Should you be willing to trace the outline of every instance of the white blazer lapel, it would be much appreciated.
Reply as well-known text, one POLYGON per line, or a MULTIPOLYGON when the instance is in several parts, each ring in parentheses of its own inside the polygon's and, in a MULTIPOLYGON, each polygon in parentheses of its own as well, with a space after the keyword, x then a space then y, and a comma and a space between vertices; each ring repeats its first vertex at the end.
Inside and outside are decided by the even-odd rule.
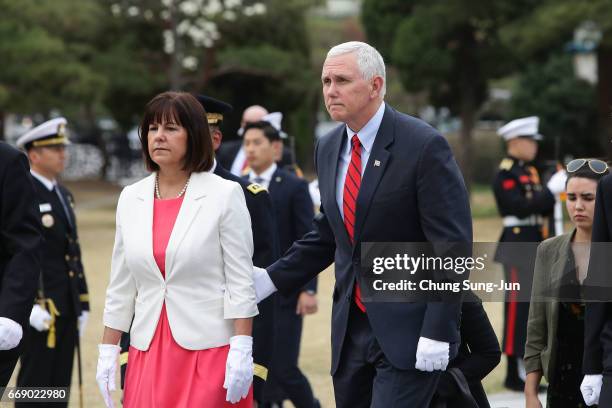
POLYGON ((209 173, 192 173, 189 185, 185 193, 184 199, 176 219, 168 244, 166 251, 166 281, 171 273, 177 251, 183 239, 189 230, 193 223, 195 218, 199 211, 202 204, 202 198, 206 196, 206 188, 209 176, 216 177, 209 173))
POLYGON ((146 254, 146 260, 149 267, 162 281, 163 277, 155 261, 153 253, 153 219, 154 193, 155 173, 146 178, 136 195, 137 200, 140 207, 134 213, 137 229, 142 231, 142 239, 137 241, 142 253, 146 254))

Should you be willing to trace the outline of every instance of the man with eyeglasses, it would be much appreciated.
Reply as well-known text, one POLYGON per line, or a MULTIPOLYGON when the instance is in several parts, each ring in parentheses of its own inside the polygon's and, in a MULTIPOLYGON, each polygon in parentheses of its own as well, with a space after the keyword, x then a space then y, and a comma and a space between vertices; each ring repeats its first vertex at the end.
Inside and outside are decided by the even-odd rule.
MULTIPOLYGON (((493 188, 498 210, 503 219, 503 229, 499 243, 536 243, 542 241, 546 234, 544 230, 542 218, 551 215, 555 204, 555 197, 565 189, 565 171, 556 172, 545 187, 541 182, 537 169, 531 164, 537 154, 539 141, 543 137, 538 133, 539 117, 532 116, 513 120, 498 130, 497 134, 505 140, 507 149, 507 156, 501 161, 498 172, 493 183, 493 188)), ((526 377, 523 359, 529 307, 529 302, 517 302, 517 292, 508 291, 504 305, 504 333, 502 350, 507 356, 507 371, 504 384, 506 388, 516 391, 523 391, 526 377)), ((506 282, 520 283, 522 287, 531 287, 531 278, 536 245, 533 245, 533 256, 529 256, 524 246, 511 247, 501 245, 497 248, 495 260, 503 264, 506 282)))

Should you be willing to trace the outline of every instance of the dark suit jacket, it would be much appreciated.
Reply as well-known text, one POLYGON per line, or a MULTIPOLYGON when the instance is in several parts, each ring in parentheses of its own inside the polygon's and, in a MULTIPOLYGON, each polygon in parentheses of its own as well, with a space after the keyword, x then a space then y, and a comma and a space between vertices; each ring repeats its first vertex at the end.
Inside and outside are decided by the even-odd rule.
POLYGON ((254 193, 247 188, 253 183, 234 175, 218 163, 213 173, 223 178, 239 183, 243 189, 245 196, 247 206, 252 222, 253 241, 254 245, 253 265, 264 268, 272 264, 279 256, 278 240, 274 228, 274 217, 272 203, 269 194, 265 191, 261 191, 254 193))
POLYGON ((42 284, 41 291, 44 297, 53 300, 62 318, 79 316, 83 310, 89 310, 88 291, 81 258, 81 252, 77 232, 75 215, 72 207, 74 202, 73 196, 65 187, 57 185, 64 199, 71 221, 69 222, 64 209, 56 193, 48 190, 39 180, 33 178, 37 202, 40 207, 40 216, 53 220, 52 225, 45 226, 43 222, 42 269, 42 284))
POLYGON ((610 269, 612 258, 609 248, 612 240, 612 178, 610 174, 600 180, 597 188, 589 266, 587 277, 584 282, 585 290, 584 295, 586 300, 599 299, 609 300, 605 302, 587 302, 585 314, 585 334, 583 364, 583 373, 588 374, 604 374, 612 375, 612 302, 612 285, 610 269))
POLYGON ((0 142, 0 316, 8 318, 26 326, 32 308, 40 273, 40 251, 41 239, 39 215, 27 159, 22 153, 4 143, 0 142))
MULTIPOLYGON (((275 214, 275 218, 281 253, 287 251, 295 241, 302 237, 312 229, 312 220, 314 216, 314 207, 309 192, 307 182, 284 169, 278 168, 273 175, 268 189, 273 203, 275 214)), ((314 278, 301 289, 316 291, 317 287, 317 278, 314 278)), ((296 296, 290 296, 291 299, 296 296)))
MULTIPOLYGON (((354 283, 360 270, 361 242, 472 242, 472 227, 468 195, 460 172, 446 140, 434 129, 422 121, 399 112, 387 105, 362 180, 356 206, 355 246, 350 243, 336 200, 336 174, 340 151, 347 139, 344 125, 338 127, 319 140, 315 149, 315 162, 321 194, 321 212, 315 217, 314 230, 295 243, 283 257, 268 269, 272 281, 281 292, 289 292, 303 285, 335 261, 336 283, 333 296, 332 325, 332 374, 337 370, 346 331, 354 283)), ((417 343, 420 336, 456 344, 451 349, 451 359, 456 355, 459 336, 460 302, 432 303, 366 302, 367 314, 374 335, 388 360, 398 369, 414 369, 417 343)))

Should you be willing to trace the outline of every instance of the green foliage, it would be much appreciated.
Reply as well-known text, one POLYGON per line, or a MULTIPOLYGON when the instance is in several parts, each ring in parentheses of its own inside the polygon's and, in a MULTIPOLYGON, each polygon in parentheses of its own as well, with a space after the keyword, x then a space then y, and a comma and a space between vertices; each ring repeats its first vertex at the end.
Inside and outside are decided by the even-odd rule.
POLYGON ((540 131, 545 137, 541 144, 541 150, 544 157, 559 159, 566 155, 577 157, 600 156, 602 151, 597 135, 597 111, 595 89, 590 84, 575 77, 571 60, 568 55, 556 55, 544 64, 532 64, 519 81, 513 95, 511 103, 512 116, 516 117, 536 115, 540 117, 540 131), (555 157, 555 137, 560 137, 560 145, 559 157, 555 157))

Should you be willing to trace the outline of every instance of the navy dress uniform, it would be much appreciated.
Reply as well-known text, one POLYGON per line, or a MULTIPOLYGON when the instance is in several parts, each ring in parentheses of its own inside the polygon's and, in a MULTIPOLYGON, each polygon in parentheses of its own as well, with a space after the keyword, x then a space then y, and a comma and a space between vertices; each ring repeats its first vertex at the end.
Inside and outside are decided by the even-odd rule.
MULTIPOLYGON (((274 226, 272 205, 269 194, 262 186, 247 181, 229 172, 216 159, 212 171, 220 177, 239 183, 243 190, 251 220, 254 247, 253 264, 262 267, 268 267, 280 254, 274 226)), ((254 396, 257 401, 262 398, 263 388, 268 375, 269 364, 273 351, 274 315, 274 299, 270 298, 258 304, 259 313, 253 320, 253 357, 255 365, 254 374, 254 396)), ((203 95, 196 95, 207 113, 207 120, 211 129, 221 125, 225 114, 231 112, 232 106, 222 101, 203 95)), ((121 369, 121 382, 123 386, 128 360, 128 353, 130 340, 129 333, 123 333, 121 340, 121 353, 120 357, 121 369)))
MULTIPOLYGON (((498 210, 503 219, 503 230, 499 239, 499 243, 538 243, 544 239, 543 217, 552 214, 555 201, 554 195, 541 182, 536 168, 532 165, 509 155, 501 161, 498 172, 493 183, 493 188, 498 210)), ((519 372, 526 342, 526 337, 529 303, 517 301, 517 292, 507 291, 504 306, 504 331, 502 351, 508 356, 508 371, 505 385, 509 388, 523 391, 524 379, 520 378, 519 372)), ((536 245, 528 246, 499 246, 494 259, 503 265, 506 282, 519 282, 522 287, 531 287, 531 278, 533 273, 536 245)), ((520 137, 528 137, 536 141, 542 139, 538 132, 538 117, 529 117, 512 121, 498 130, 498 134, 507 141, 520 137)))
MULTIPOLYGON (((29 326, 29 336, 26 342, 17 379, 17 386, 22 387, 70 387, 75 347, 78 345, 78 319, 89 312, 88 290, 81 259, 81 253, 78 237, 73 196, 68 189, 53 180, 49 180, 32 170, 32 175, 43 233, 41 272, 35 302, 52 315, 48 331, 39 331, 29 326)), ((63 146, 69 143, 65 132, 66 120, 61 117, 46 122, 33 129, 18 139, 17 145, 27 150, 37 147, 63 146)), ((16 404, 16 406, 26 406, 29 404, 16 404)))
MULTIPOLYGON (((5 143, 0 141, 0 319, 7 319, 21 326, 22 335, 27 335, 28 320, 36 290, 40 273, 40 248, 42 241, 37 204, 35 206, 35 195, 26 158, 22 153, 5 143)), ((16 347, 0 350, 0 388, 6 386, 12 374, 23 345, 23 336, 16 347)))
MULTIPOLYGON (((313 278, 300 291, 289 294, 276 294, 275 310, 276 330, 271 376, 266 387, 265 400, 272 402, 281 401, 287 397, 297 407, 315 407, 318 403, 315 399, 308 380, 298 367, 299 352, 303 325, 303 317, 295 313, 300 292, 305 291, 315 295, 317 287, 317 278, 313 278)), ((251 172, 248 180, 259 182, 268 188, 273 203, 277 232, 282 253, 289 249, 294 242, 311 230, 312 222, 314 215, 314 207, 309 194, 307 182, 294 174, 274 164, 260 175, 251 172)))

